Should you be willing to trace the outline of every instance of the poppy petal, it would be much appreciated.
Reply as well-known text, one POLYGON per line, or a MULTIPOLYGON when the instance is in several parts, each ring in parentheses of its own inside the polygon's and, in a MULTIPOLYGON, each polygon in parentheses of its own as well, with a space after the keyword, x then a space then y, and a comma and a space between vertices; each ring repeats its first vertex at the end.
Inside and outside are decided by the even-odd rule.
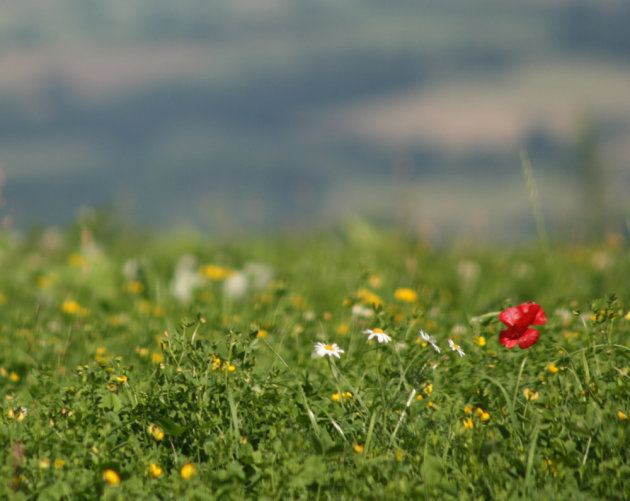
POLYGON ((506 326, 511 327, 517 324, 521 318, 522 314, 518 307, 509 307, 501 312, 499 316, 500 321, 503 322, 506 326))
POLYGON ((531 325, 542 325, 546 323, 547 319, 544 311, 540 306, 536 305, 538 309, 534 318, 531 322, 531 325))
POLYGON ((538 330, 532 328, 528 328, 518 340, 519 347, 522 349, 525 349, 531 346, 537 342, 540 336, 540 334, 538 330))
POLYGON ((499 338, 500 343, 509 349, 513 348, 517 344, 519 340, 516 336, 515 338, 512 331, 513 330, 510 329, 501 331, 499 338))

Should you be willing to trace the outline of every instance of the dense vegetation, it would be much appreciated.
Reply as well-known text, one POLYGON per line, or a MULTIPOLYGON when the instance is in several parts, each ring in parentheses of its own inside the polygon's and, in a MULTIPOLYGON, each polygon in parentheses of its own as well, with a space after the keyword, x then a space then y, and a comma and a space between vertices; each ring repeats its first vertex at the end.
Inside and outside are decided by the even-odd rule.
POLYGON ((425 242, 363 226, 297 239, 282 237, 224 243, 183 235, 155 236, 123 232, 99 220, 85 221, 65 233, 47 231, 21 235, 0 234, 0 448, 4 453, 0 468, 0 496, 15 499, 141 498, 146 499, 306 499, 374 498, 509 499, 520 496, 532 499, 620 499, 629 497, 630 395, 630 287, 627 280, 630 264, 627 242, 614 235, 597 247, 558 246, 503 249, 433 248, 425 242), (503 309, 532 300, 547 314, 536 345, 508 350, 499 343, 499 332, 507 328, 497 317, 503 309), (315 356, 318 341, 330 346, 340 357, 315 356))

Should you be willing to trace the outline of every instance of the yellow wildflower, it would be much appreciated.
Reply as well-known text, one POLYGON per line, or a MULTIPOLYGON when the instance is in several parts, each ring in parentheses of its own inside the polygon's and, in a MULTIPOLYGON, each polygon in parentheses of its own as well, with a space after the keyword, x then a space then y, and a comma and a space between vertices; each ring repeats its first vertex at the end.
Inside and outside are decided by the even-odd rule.
POLYGON ((486 344, 486 340, 484 336, 478 336, 473 338, 474 343, 481 347, 485 346, 486 344))
POLYGON ((163 469, 155 463, 151 463, 148 468, 148 475, 152 478, 156 478, 160 476, 163 472, 163 469))
POLYGON ((120 383, 124 383, 128 382, 128 377, 126 376, 116 376, 116 381, 120 383))
POLYGON ((77 253, 73 253, 68 257, 68 262, 70 266, 77 267, 81 267, 85 266, 87 262, 86 258, 82 255, 77 253))
POLYGON ((333 394, 332 393, 331 399, 335 402, 339 402, 341 401, 341 397, 339 393, 338 392, 333 394))
POLYGON ((206 265, 201 267, 201 273, 210 279, 214 281, 220 281, 225 279, 232 275, 235 272, 230 268, 213 265, 206 265))
POLYGON ((144 289, 144 285, 141 283, 137 281, 132 281, 130 282, 126 282, 123 287, 125 291, 130 293, 137 294, 141 293, 144 289))
POLYGON ((266 338, 268 335, 269 334, 267 330, 261 329, 259 331, 258 329, 257 336, 259 338, 266 338))
POLYGON ((152 355, 152 362, 158 364, 156 363, 160 363, 164 361, 164 358, 162 354, 157 352, 153 352, 152 355))
POLYGON ((524 397, 529 401, 535 401, 539 398, 539 394, 540 393, 531 391, 529 388, 524 388, 523 393, 524 397))
POLYGON ((353 447, 354 452, 358 454, 362 454, 364 451, 364 445, 360 444, 354 444, 353 447))
POLYGON ((555 374, 556 373, 560 370, 559 369, 554 363, 552 363, 548 365, 547 370, 550 372, 555 374))
POLYGON ((371 291, 367 289, 359 289, 356 294, 360 301, 362 303, 366 305, 378 307, 383 305, 382 299, 377 295, 371 291))
POLYGON ((424 391, 427 396, 431 395, 433 391, 433 387, 432 384, 427 384, 424 389, 424 391))
POLYGON ((159 441, 163 440, 163 439, 165 435, 162 429, 157 426, 153 425, 150 425, 148 429, 149 433, 153 436, 155 440, 159 441))
POLYGON ((397 462, 402 462, 404 457, 404 451, 400 449, 397 449, 394 454, 397 462))
POLYGON ((65 300, 62 304, 61 308, 63 313, 70 315, 84 316, 88 314, 88 310, 82 307, 77 301, 71 300, 65 300))
POLYGON ((180 475, 182 479, 187 480, 196 474, 196 467, 191 463, 185 463, 180 470, 180 475))
POLYGON ((38 463, 40 468, 43 469, 49 469, 51 464, 49 459, 47 458, 41 458, 38 463))
POLYGON ((67 462, 63 459, 55 459, 53 463, 54 468, 56 469, 60 469, 64 467, 66 463, 67 462))
POLYGON ((20 376, 14 371, 12 371, 9 377, 10 380, 14 382, 18 382, 20 380, 20 376))
POLYGON ((349 330, 349 326, 346 324, 341 324, 337 329, 337 333, 341 335, 343 335, 347 334, 349 330))
POLYGON ((628 418, 627 414, 620 410, 619 410, 617 414, 619 419, 622 420, 627 420, 628 418))
POLYGON ((211 370, 214 371, 218 370, 220 368, 221 364, 221 359, 213 354, 211 356, 212 361, 211 366, 211 370))
POLYGON ((394 294, 395 299, 399 300, 399 301, 412 303, 417 301, 418 297, 417 293, 413 290, 409 288, 398 288, 394 294))
POLYGON ((121 480, 120 476, 113 470, 111 469, 106 469, 103 473, 102 477, 108 484, 112 485, 116 485, 120 484, 121 480))
POLYGON ((467 404, 464 408, 464 413, 467 414, 471 414, 473 409, 472 406, 468 405, 467 404))
POLYGON ((467 418, 462 421, 462 422, 465 429, 471 429, 474 427, 474 423, 472 419, 473 418, 467 418))

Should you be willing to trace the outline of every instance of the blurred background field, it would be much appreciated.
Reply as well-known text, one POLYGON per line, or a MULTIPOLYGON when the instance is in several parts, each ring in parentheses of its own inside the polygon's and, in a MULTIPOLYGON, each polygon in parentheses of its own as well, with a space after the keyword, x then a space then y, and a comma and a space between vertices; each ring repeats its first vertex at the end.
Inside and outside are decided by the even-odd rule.
POLYGON ((361 215, 379 223, 396 226, 432 239, 516 242, 533 237, 535 228, 518 152, 526 149, 532 162, 543 213, 553 236, 582 240, 600 231, 628 232, 630 173, 630 2, 475 0, 366 2, 233 0, 229 1, 100 2, 28 0, 0 6, 0 168, 4 175, 2 214, 15 227, 68 224, 85 206, 113 208, 130 221, 158 228, 186 227, 221 236, 319 227, 361 215))

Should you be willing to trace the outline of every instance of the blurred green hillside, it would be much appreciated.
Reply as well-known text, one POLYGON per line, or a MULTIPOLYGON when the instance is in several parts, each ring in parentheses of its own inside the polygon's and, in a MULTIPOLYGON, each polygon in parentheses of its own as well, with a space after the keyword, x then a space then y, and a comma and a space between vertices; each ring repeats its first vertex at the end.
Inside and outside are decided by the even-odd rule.
POLYGON ((5 175, 3 214, 11 216, 14 226, 66 223, 84 206, 116 207, 134 220, 159 227, 185 225, 224 235, 325 224, 363 214, 380 222, 398 224, 433 237, 491 238, 508 241, 533 235, 534 226, 519 161, 519 151, 526 148, 533 162, 542 205, 550 227, 566 235, 582 235, 585 171, 578 152, 583 130, 590 134, 605 196, 604 224, 618 230, 628 212, 626 193, 630 186, 630 42, 628 2, 459 1, 411 1, 344 3, 329 1, 282 1, 90 2, 63 0, 52 3, 34 0, 0 5, 0 167, 5 175))

